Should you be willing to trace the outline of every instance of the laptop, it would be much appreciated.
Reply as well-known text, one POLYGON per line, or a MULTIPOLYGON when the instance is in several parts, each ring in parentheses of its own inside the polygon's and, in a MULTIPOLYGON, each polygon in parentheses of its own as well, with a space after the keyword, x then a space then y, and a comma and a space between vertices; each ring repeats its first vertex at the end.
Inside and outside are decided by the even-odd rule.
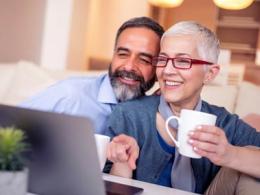
POLYGON ((103 181, 99 165, 93 129, 92 122, 87 118, 68 115, 35 110, 16 107, 4 105, 0 105, 0 127, 13 126, 22 129, 26 135, 26 141, 30 144, 30 149, 24 153, 29 171, 28 189, 30 193, 42 195, 100 195, 125 194, 129 195, 142 193, 143 189, 135 187, 107 181, 103 181))

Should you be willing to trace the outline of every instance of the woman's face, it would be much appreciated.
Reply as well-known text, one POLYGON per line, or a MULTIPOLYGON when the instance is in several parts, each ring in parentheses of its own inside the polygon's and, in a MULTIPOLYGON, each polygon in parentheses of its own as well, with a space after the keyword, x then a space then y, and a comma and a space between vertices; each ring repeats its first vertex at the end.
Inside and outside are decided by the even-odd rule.
MULTIPOLYGON (((165 67, 157 67, 156 73, 160 86, 162 95, 165 97, 166 101, 170 103, 170 105, 177 106, 183 108, 193 109, 196 105, 200 96, 201 91, 207 74, 205 70, 204 65, 193 64, 190 69, 176 69, 173 65, 171 59, 165 67)), ((159 56, 174 58, 177 57, 182 58, 180 57, 186 58, 199 59, 203 60, 199 56, 196 44, 196 40, 193 36, 189 35, 181 35, 179 36, 173 36, 165 37, 162 41, 161 46, 161 50, 159 56)))

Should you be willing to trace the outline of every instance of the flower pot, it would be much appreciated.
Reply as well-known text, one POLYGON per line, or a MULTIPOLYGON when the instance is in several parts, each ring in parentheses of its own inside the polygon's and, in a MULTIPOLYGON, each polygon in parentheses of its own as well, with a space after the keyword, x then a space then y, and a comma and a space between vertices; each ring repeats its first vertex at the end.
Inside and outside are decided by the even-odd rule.
POLYGON ((21 171, 0 171, 0 195, 26 195, 27 193, 27 189, 28 173, 28 169, 25 169, 21 171))

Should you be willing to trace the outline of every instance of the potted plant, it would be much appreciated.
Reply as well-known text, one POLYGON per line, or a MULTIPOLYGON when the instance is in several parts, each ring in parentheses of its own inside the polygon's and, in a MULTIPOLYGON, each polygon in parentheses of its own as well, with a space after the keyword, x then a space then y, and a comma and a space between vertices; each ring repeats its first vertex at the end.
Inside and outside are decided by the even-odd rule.
POLYGON ((7 127, 3 128, 0 128, 0 194, 7 195, 27 195, 27 185, 28 171, 25 166, 24 161, 22 157, 22 153, 27 149, 27 145, 25 143, 25 135, 23 131, 19 129, 12 127, 7 127))

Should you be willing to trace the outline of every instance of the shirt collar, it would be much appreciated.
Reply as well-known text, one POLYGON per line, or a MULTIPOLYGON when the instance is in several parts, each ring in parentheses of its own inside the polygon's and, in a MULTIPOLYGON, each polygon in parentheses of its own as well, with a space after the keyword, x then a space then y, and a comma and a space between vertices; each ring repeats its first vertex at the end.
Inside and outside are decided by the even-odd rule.
POLYGON ((101 82, 100 88, 98 94, 98 101, 102 103, 115 104, 119 103, 118 102, 116 98, 110 81, 109 76, 107 73, 101 82))
POLYGON ((202 101, 200 97, 199 100, 194 110, 197 111, 201 111, 202 109, 202 101))

